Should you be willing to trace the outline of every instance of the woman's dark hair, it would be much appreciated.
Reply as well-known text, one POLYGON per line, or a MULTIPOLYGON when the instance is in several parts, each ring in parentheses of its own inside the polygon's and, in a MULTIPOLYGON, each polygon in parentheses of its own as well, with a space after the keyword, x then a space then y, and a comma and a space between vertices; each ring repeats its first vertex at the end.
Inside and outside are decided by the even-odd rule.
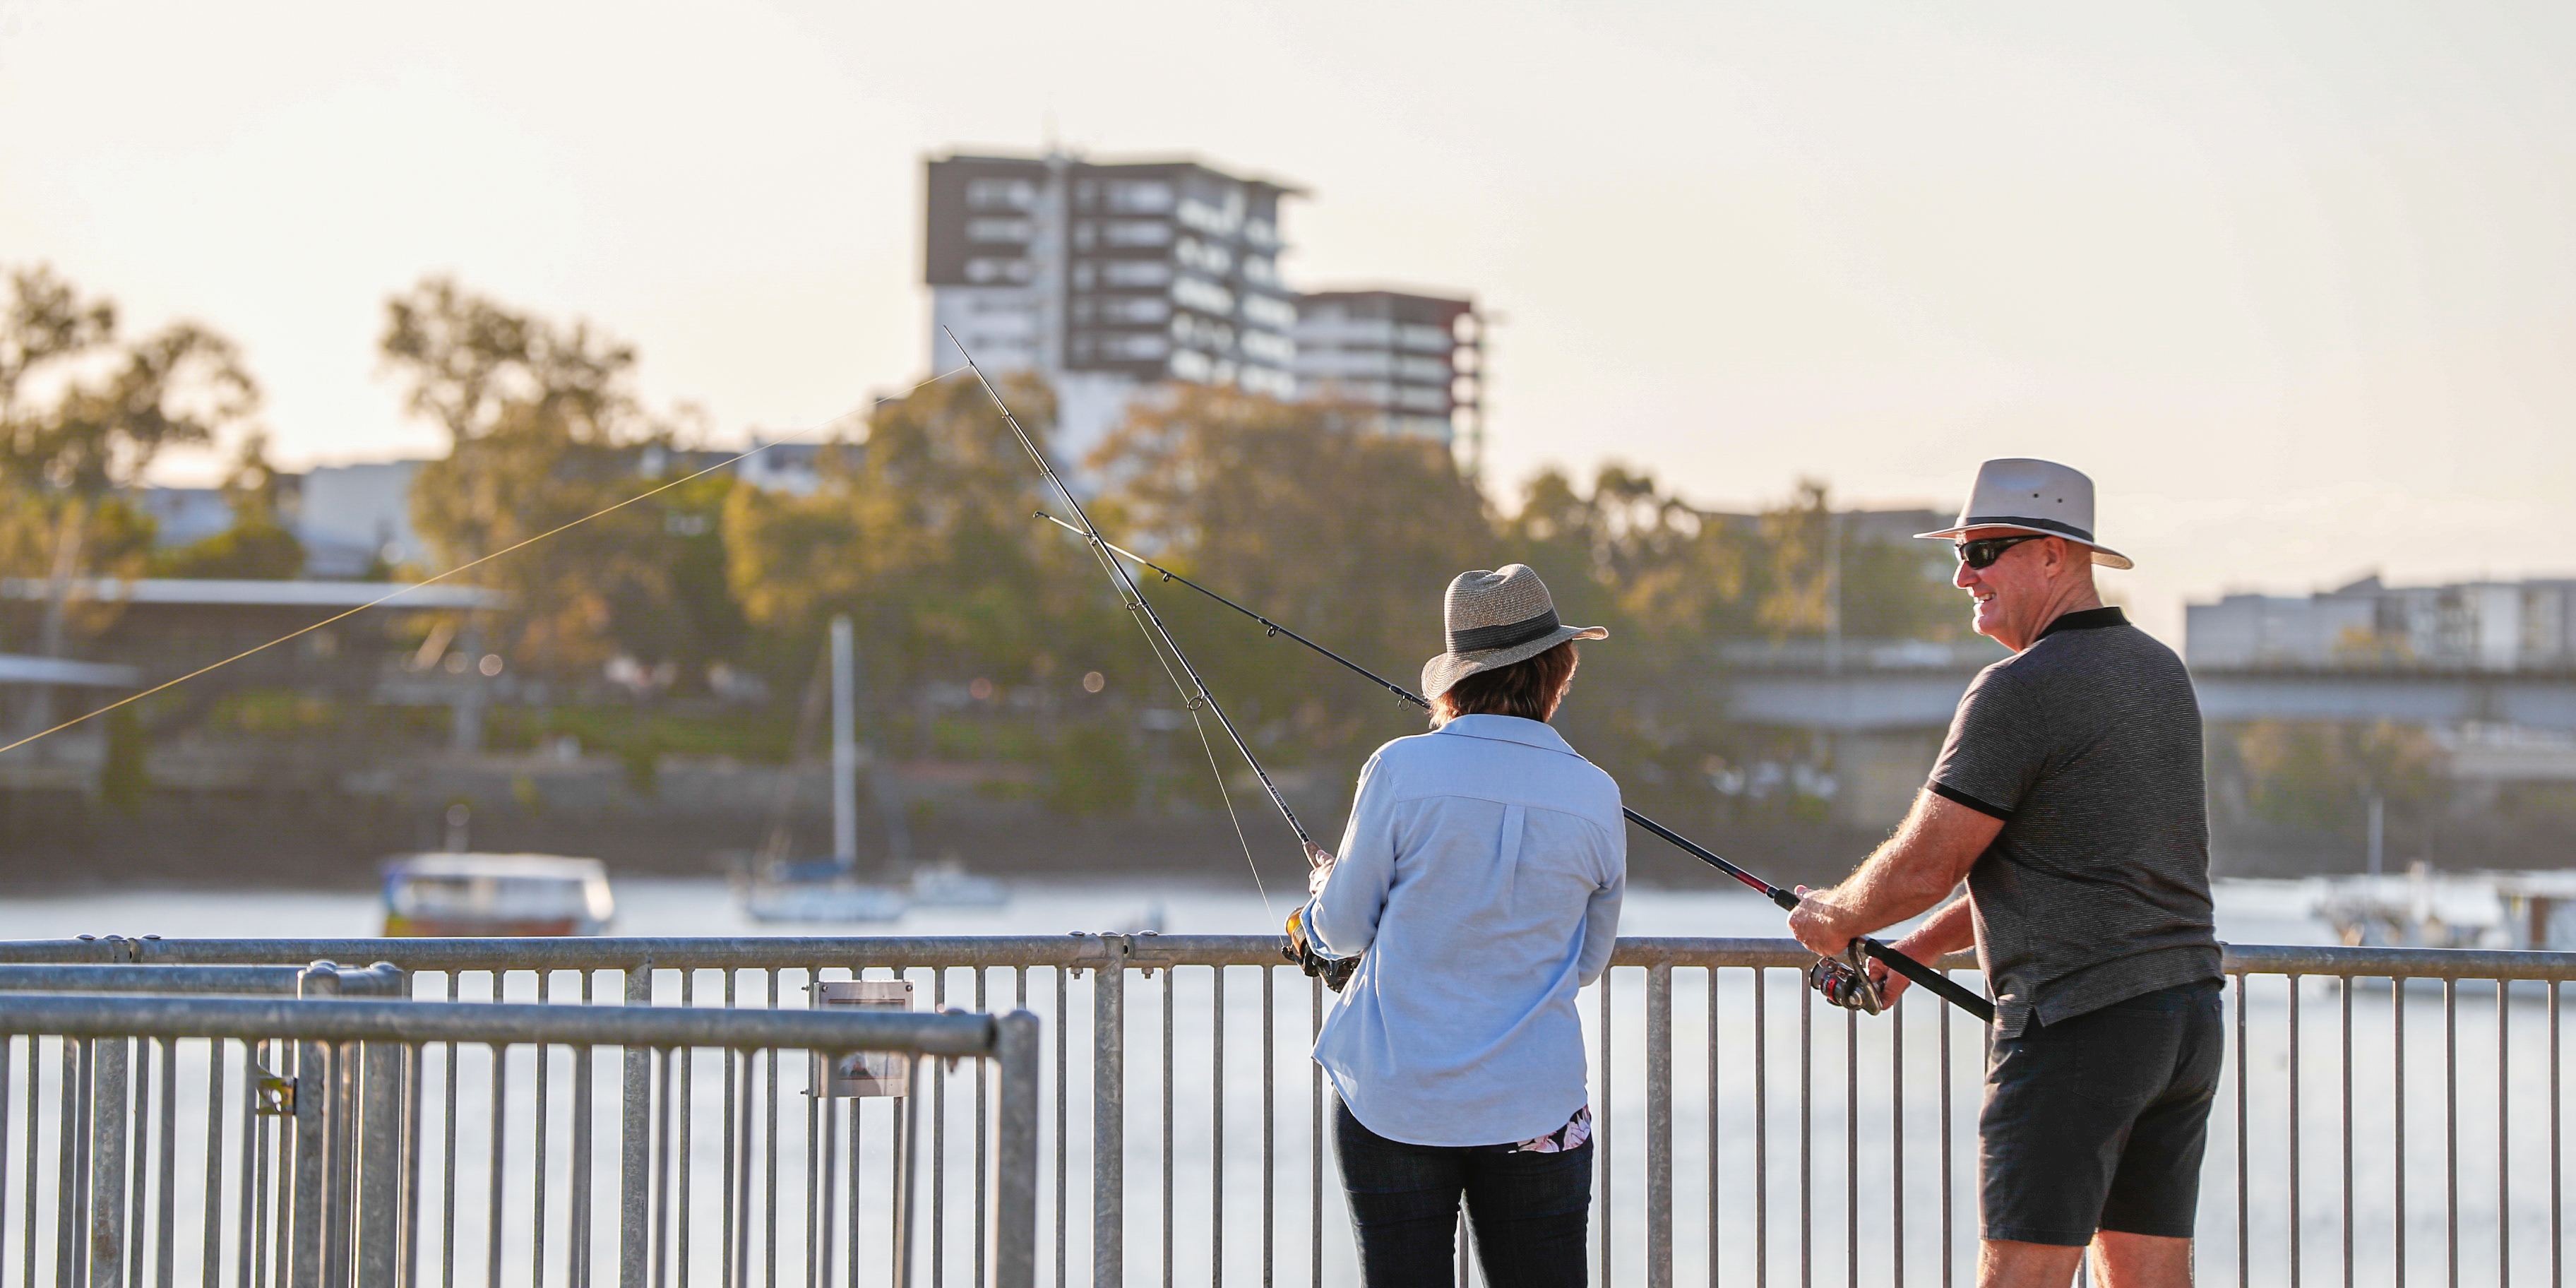
POLYGON ((1578 658, 1574 642, 1569 640, 1538 654, 1504 667, 1480 671, 1461 678, 1433 700, 1433 724, 1435 728, 1459 716, 1481 714, 1505 715, 1540 721, 1548 721, 1577 668, 1578 658))

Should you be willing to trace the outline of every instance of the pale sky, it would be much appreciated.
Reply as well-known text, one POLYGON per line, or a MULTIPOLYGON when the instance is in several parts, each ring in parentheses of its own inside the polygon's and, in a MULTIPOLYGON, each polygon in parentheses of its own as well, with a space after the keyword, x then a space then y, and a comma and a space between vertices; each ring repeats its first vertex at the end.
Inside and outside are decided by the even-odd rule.
POLYGON ((288 464, 437 451, 439 435, 404 420, 372 354, 384 297, 436 269, 521 306, 587 318, 639 345, 647 395, 703 405, 721 439, 817 424, 926 374, 918 202, 921 156, 953 147, 1031 151, 1048 133, 1096 155, 1189 154, 1311 187, 1285 218, 1294 283, 1396 282, 1471 292, 1505 317, 1493 349, 1491 475, 1513 484, 1543 463, 1638 462, 1702 505, 1754 506, 1813 474, 1855 503, 1956 503, 1981 457, 2047 455, 2092 472, 2102 493, 2101 535, 2141 564, 2103 579, 2152 628, 2179 642, 2182 599, 2247 587, 2302 594, 2376 568, 2400 580, 2576 573, 2576 432, 2576 9, 2561 5, 2359 0, 2103 5, 1852 0, 1778 3, 763 4, 0 3, 0 264, 46 261, 144 326, 188 315, 243 342, 288 464))

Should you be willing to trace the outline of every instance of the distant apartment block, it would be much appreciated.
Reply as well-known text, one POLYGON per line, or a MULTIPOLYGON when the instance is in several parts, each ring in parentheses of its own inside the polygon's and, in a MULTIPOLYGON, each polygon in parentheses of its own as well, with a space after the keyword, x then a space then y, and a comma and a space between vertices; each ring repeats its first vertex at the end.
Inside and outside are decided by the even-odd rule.
POLYGON ((1310 292, 1299 299, 1294 369, 1305 397, 1359 404, 1376 411, 1383 431, 1454 445, 1463 438, 1472 447, 1480 442, 1482 323, 1471 300, 1376 289, 1310 292))
POLYGON ((1057 153, 1041 157, 953 156, 926 162, 925 279, 932 291, 932 370, 945 371, 963 362, 945 327, 991 372, 1034 371, 1057 390, 1059 455, 1076 463, 1106 436, 1139 391, 1164 381, 1229 385, 1282 398, 1294 397, 1296 301, 1279 276, 1281 199, 1299 191, 1276 181, 1230 174, 1189 159, 1097 163, 1057 153))
POLYGON ((151 487, 140 490, 137 499, 140 508, 154 520, 154 542, 159 547, 184 546, 228 529, 232 523, 231 505, 223 489, 215 487, 151 487))
MULTIPOLYGON (((427 553, 410 522, 409 489, 421 461, 403 460, 317 467, 305 473, 280 472, 276 477, 280 512, 306 548, 305 577, 343 579, 362 577, 382 559, 387 566, 419 562, 427 553)), ((138 504, 155 519, 155 543, 163 548, 185 545, 228 529, 233 521, 229 499, 221 489, 208 487, 148 487, 138 493, 138 504)))
POLYGON ((317 467, 302 475, 295 527, 306 550, 306 577, 345 580, 365 576, 371 567, 424 563, 428 550, 411 523, 410 488, 422 461, 397 460, 317 467))
POLYGON ((801 496, 813 494, 821 485, 821 456, 825 445, 811 441, 785 441, 768 439, 756 432, 751 437, 747 454, 732 467, 734 474, 745 483, 762 490, 801 496))
POLYGON ((2186 655, 2191 665, 2208 667, 2405 668, 2504 671, 2576 668, 2576 579, 2467 583, 2425 587, 2387 587, 2374 577, 2305 598, 2240 594, 2187 607, 2186 655))

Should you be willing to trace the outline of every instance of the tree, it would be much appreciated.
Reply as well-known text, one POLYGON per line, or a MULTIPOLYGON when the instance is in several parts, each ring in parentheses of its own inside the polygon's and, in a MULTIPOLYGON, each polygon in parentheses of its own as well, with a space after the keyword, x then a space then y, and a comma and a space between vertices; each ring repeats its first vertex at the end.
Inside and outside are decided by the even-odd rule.
MULTIPOLYGON (((1187 387, 1138 409, 1087 463, 1093 476, 1113 481, 1098 513, 1115 518, 1127 536, 1111 539, 1155 555, 1185 575, 1204 576, 1231 597, 1315 636, 1389 678, 1405 678, 1443 646, 1439 596, 1456 573, 1506 562, 1477 491, 1437 442, 1379 432, 1365 409, 1279 401, 1224 388, 1187 387)), ((1385 730, 1338 676, 1196 595, 1161 594, 1147 576, 1145 588, 1239 726, 1309 754, 1385 730)))
POLYGON ((2244 725, 2236 732, 2235 751, 2245 777, 2247 801, 2256 815, 2268 821, 2293 826, 2341 830, 2355 828, 2368 798, 2376 794, 2401 811, 2415 811, 2430 805, 2439 794, 2442 750, 2424 730, 2383 721, 2368 725, 2263 720, 2244 725))
MULTIPOLYGON (((83 604, 80 584, 90 577, 138 573, 150 546, 151 522, 117 494, 137 484, 154 458, 171 446, 205 444, 254 413, 259 394, 231 341, 198 324, 180 320, 132 341, 121 340, 115 306, 104 298, 87 299, 46 266, 12 270, 5 316, 0 316, 0 517, 0 562, 17 575, 41 577, 48 587, 35 631, 37 652, 60 655, 72 631, 100 617, 83 604)), ((31 728, 51 722, 50 690, 39 688, 27 716, 31 728)))
POLYGON ((498 640, 524 663, 587 671, 622 649, 651 661, 674 660, 694 679, 722 630, 672 630, 686 568, 707 562, 701 547, 724 484, 679 488, 611 510, 675 475, 646 476, 646 448, 669 446, 677 435, 670 420, 648 415, 631 391, 634 350, 580 322, 556 323, 463 290, 444 277, 432 277, 390 300, 378 352, 404 386, 406 407, 447 429, 451 452, 421 469, 412 486, 414 521, 446 567, 508 553, 476 568, 471 580, 508 593, 498 640))
MULTIPOLYGON (((847 612, 857 620, 866 668, 879 684, 906 687, 931 679, 997 678, 1005 683, 1036 674, 1079 673, 1109 665, 1094 655, 1106 618, 1097 579, 1078 549, 1053 539, 1029 517, 1045 499, 1028 456, 978 384, 951 380, 928 385, 875 410, 863 442, 834 444, 820 456, 821 487, 808 497, 736 489, 724 515, 731 583, 752 624, 773 635, 781 650, 773 668, 784 679, 804 674, 830 615, 847 612)), ((1023 425, 1042 441, 1054 416, 1052 394, 1034 379, 1016 379, 1004 388, 1023 425)))
POLYGON ((228 529, 155 556, 151 566, 155 575, 181 578, 290 579, 299 574, 306 556, 300 539, 286 526, 280 509, 276 473, 266 457, 267 436, 256 432, 246 438, 224 488, 233 519, 228 529))

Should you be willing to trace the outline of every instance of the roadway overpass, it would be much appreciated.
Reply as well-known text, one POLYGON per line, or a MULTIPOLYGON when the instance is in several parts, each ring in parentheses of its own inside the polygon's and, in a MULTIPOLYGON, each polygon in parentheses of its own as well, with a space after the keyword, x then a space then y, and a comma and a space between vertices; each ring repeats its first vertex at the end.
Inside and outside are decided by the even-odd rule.
MULTIPOLYGON (((2193 672, 2204 716, 2212 724, 2270 719, 2327 722, 2393 722, 2430 727, 2488 723, 2576 733, 2576 672, 2201 668, 2193 672)), ((1973 646, 1894 646, 1846 648, 1838 658, 1812 648, 1732 651, 1720 680, 1727 711, 1740 722, 1834 732, 1892 732, 1943 728, 1977 669, 2002 654, 1999 649, 1981 642, 1973 646)))

